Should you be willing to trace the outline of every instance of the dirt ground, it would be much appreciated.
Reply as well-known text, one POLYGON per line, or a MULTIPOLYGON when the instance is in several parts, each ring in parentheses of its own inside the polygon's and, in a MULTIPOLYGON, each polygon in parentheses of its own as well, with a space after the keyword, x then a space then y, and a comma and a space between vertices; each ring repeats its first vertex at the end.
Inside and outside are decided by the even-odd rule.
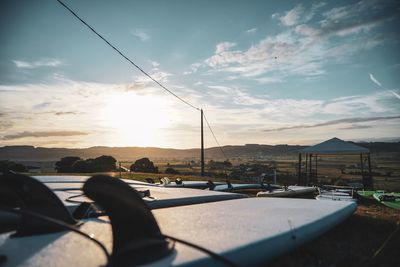
POLYGON ((382 205, 371 199, 361 199, 358 206, 356 213, 344 222, 322 236, 316 240, 314 240, 295 251, 279 258, 267 265, 272 267, 285 266, 301 266, 305 267, 320 266, 325 266, 329 267, 342 266, 400 266, 400 211, 389 208, 382 205))

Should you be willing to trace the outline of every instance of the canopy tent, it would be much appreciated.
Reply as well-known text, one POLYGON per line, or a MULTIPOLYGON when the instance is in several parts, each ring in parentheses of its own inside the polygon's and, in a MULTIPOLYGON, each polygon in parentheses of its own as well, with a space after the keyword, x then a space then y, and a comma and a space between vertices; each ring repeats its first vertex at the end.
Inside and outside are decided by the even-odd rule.
POLYGON ((313 167, 315 168, 315 177, 317 176, 318 162, 317 157, 323 155, 360 155, 360 159, 361 163, 360 166, 363 183, 365 188, 372 188, 373 186, 372 182, 371 169, 370 153, 369 149, 347 142, 335 137, 329 140, 323 142, 319 144, 299 150, 299 167, 298 174, 299 184, 308 184, 312 181, 313 167), (364 160, 368 160, 368 176, 364 175, 364 160), (305 172, 302 172, 302 156, 304 154, 306 155, 305 172), (313 157, 315 158, 315 162, 313 166, 313 157))

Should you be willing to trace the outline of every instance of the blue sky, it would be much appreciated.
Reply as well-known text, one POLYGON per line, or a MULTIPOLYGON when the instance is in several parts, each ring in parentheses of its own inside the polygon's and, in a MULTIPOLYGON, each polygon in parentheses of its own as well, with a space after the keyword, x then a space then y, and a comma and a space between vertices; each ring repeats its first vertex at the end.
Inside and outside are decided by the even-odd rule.
MULTIPOLYGON (((85 1, 69 0, 67 4, 136 63, 177 94, 197 107, 202 107, 222 145, 254 143, 271 144, 312 144, 335 136, 347 140, 362 140, 371 141, 397 139, 400 135, 400 38, 398 29, 400 5, 398 1, 183 1, 85 1)), ((98 145, 117 146, 151 146, 185 148, 199 147, 199 112, 180 102, 143 76, 71 15, 54 0, 26 1, 1 1, 0 30, 0 145, 18 145, 27 144, 50 147, 85 147, 98 145)), ((208 131, 206 131, 206 147, 216 145, 208 131)))

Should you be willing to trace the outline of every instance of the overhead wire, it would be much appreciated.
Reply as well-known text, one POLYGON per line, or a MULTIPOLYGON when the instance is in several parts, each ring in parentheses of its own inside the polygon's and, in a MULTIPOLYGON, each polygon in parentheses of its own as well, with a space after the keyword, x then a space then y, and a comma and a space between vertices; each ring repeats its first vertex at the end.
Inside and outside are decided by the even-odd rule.
POLYGON ((116 47, 112 44, 104 37, 100 34, 92 27, 64 3, 60 0, 56 0, 65 8, 75 17, 80 21, 107 44, 119 54, 132 65, 136 68, 142 73, 162 88, 185 104, 199 111, 200 111, 200 109, 179 96, 162 84, 154 78, 139 66, 136 64, 116 47))
MULTIPOLYGON (((139 66, 135 63, 123 53, 115 46, 112 44, 104 37, 100 34, 91 26, 64 3, 60 0, 56 0, 75 17, 80 21, 108 45, 119 54, 126 60, 143 74, 154 82, 166 91, 185 104, 199 111, 201 110, 201 109, 195 106, 179 96, 162 84, 154 78, 139 66)), ((203 116, 212 135, 218 146, 225 158, 227 158, 226 155, 218 141, 214 133, 210 124, 207 119, 203 112, 203 116)))
POLYGON ((220 150, 224 156, 226 159, 227 157, 223 149, 215 135, 210 124, 207 119, 203 110, 203 116, 210 131, 212 135, 220 150))

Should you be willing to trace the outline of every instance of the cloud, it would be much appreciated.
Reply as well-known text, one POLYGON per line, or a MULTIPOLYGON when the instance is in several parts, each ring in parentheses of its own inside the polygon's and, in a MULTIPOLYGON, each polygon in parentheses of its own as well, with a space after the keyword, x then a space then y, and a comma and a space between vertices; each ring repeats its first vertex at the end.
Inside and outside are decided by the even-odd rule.
POLYGON ((263 130, 266 132, 280 131, 298 129, 315 128, 319 127, 328 126, 346 123, 356 123, 365 122, 376 121, 387 120, 400 119, 400 116, 387 116, 383 117, 361 117, 349 118, 334 120, 324 122, 311 125, 297 125, 293 126, 283 127, 273 129, 263 130))
POLYGON ((200 68, 204 65, 201 63, 196 62, 198 63, 194 63, 190 65, 190 71, 187 71, 183 72, 183 75, 187 75, 195 73, 200 69, 198 68, 200 68))
POLYGON ((156 61, 150 61, 150 64, 155 68, 159 67, 160 65, 161 64, 156 61))
POLYGON ((373 128, 373 126, 369 125, 362 125, 354 124, 352 125, 351 125, 347 127, 343 127, 338 129, 341 130, 346 130, 361 129, 366 129, 373 128))
POLYGON ((397 98, 400 99, 400 95, 396 92, 392 90, 390 90, 382 86, 382 85, 370 72, 369 74, 370 80, 380 87, 381 88, 390 92, 397 98))
POLYGON ((319 75, 325 73, 321 69, 322 63, 333 57, 318 46, 317 49, 302 49, 306 45, 305 40, 296 38, 291 32, 286 32, 272 37, 266 37, 258 43, 253 45, 246 50, 230 50, 231 46, 223 45, 224 43, 217 45, 216 53, 204 61, 205 65, 218 72, 223 71, 238 74, 243 77, 254 77, 262 75, 269 72, 279 72, 286 75, 290 74, 312 76, 319 75))
POLYGON ((262 77, 260 78, 255 78, 256 81, 261 84, 267 84, 280 83, 284 82, 284 80, 278 77, 262 77))
POLYGON ((394 91, 390 90, 390 91, 393 95, 399 99, 400 99, 400 95, 394 91))
MULTIPOLYGON (((172 74, 167 72, 159 71, 157 71, 150 74, 151 78, 152 77, 157 81, 161 83, 167 83, 170 76, 172 76, 172 74)), ((146 76, 141 75, 136 78, 134 82, 135 85, 144 86, 154 85, 156 83, 146 76)))
POLYGON ((342 97, 327 101, 323 104, 319 112, 323 114, 344 115, 349 115, 358 113, 362 112, 381 113, 396 112, 396 109, 394 109, 389 105, 385 102, 390 99, 390 94, 387 92, 378 92, 378 93, 367 95, 357 95, 342 97))
POLYGON ((33 109, 42 109, 50 106, 51 104, 51 102, 44 102, 37 104, 33 106, 33 109))
POLYGON ((60 112, 56 112, 53 114, 57 116, 68 115, 75 115, 79 114, 79 112, 73 111, 64 111, 66 112, 58 111, 60 112))
POLYGON ((272 18, 279 19, 287 28, 282 33, 267 36, 246 48, 241 48, 235 43, 223 41, 216 45, 215 53, 202 62, 202 66, 210 68, 209 73, 220 75, 220 72, 232 73, 238 75, 236 79, 253 77, 255 79, 268 73, 268 77, 277 76, 280 80, 292 75, 313 77, 327 74, 327 66, 333 63, 344 62, 351 62, 351 57, 362 51, 369 50, 388 41, 396 36, 386 33, 372 31, 380 25, 393 20, 396 8, 392 8, 393 5, 381 5, 376 1, 360 2, 356 3, 331 9, 323 13, 318 10, 326 4, 320 3, 307 6, 300 4, 283 14, 275 13, 272 18), (318 20, 311 21, 317 14, 321 14, 318 20))
POLYGON ((295 32, 300 35, 307 36, 318 36, 316 35, 320 34, 320 30, 313 27, 305 24, 300 24, 302 25, 297 25, 295 28, 295 32))
POLYGON ((283 25, 290 27, 290 26, 294 26, 298 24, 307 22, 312 19, 316 12, 322 7, 326 5, 323 1, 318 3, 313 3, 309 8, 305 8, 302 4, 300 4, 296 6, 292 9, 288 11, 286 11, 284 15, 283 15, 279 13, 274 13, 272 16, 273 19, 279 19, 283 25))
POLYGON ((369 72, 369 76, 371 80, 371 81, 378 85, 380 87, 382 87, 382 84, 370 73, 369 72))
POLYGON ((209 85, 211 86, 206 86, 209 88, 218 90, 224 93, 229 93, 232 89, 229 87, 225 86, 213 85, 209 85))
POLYGON ((321 26, 319 33, 320 37, 332 36, 334 35, 342 37, 352 35, 363 32, 368 32, 375 27, 376 27, 383 22, 390 19, 392 17, 387 17, 386 15, 382 15, 382 16, 374 18, 363 18, 360 20, 353 21, 351 20, 345 20, 338 22, 324 22, 321 26))
MULTIPOLYGON (((60 125, 65 129, 77 129, 90 135, 70 137, 17 139, 1 140, 0 144, 24 144, 27 140, 34 145, 49 146, 51 139, 64 140, 64 146, 71 146, 67 140, 80 140, 78 146, 102 145, 131 145, 132 140, 140 140, 132 137, 132 133, 127 130, 127 138, 114 133, 115 118, 123 119, 121 123, 125 129, 133 129, 142 135, 147 131, 130 126, 129 122, 143 112, 160 116, 165 116, 172 120, 165 126, 161 126, 169 130, 157 131, 159 141, 155 139, 153 145, 190 147, 196 137, 192 135, 192 129, 199 129, 198 113, 179 103, 170 94, 165 94, 150 81, 144 83, 138 91, 138 83, 124 84, 109 84, 66 80, 43 84, 0 85, 0 90, 5 89, 0 98, 0 113, 5 113, 14 124, 11 129, 1 133, 11 135, 28 130, 32 132, 47 132, 59 129, 60 125), (177 124, 185 124, 189 125, 186 133, 174 130, 177 124), (52 105, 39 110, 33 110, 32 107, 49 101, 52 105), (119 106, 128 108, 125 113, 118 111, 119 106), (128 112, 130 107, 136 107, 139 112, 128 112), (52 114, 56 112, 61 112, 58 116, 52 114), (110 110, 117 110, 113 114, 110 110), (109 131, 101 134, 100 131, 109 131)), ((265 142, 267 133, 263 129, 295 126, 299 124, 312 125, 323 117, 331 119, 352 117, 356 114, 363 114, 367 117, 378 116, 398 115, 398 107, 391 102, 392 94, 386 91, 368 95, 358 95, 339 98, 331 100, 312 99, 280 98, 270 96, 261 91, 256 94, 244 85, 234 85, 228 82, 222 85, 210 80, 204 80, 201 88, 184 87, 179 82, 175 88, 174 76, 168 76, 171 86, 178 95, 196 106, 202 106, 213 124, 216 132, 227 145, 244 142, 265 142)), ((285 132, 269 132, 271 142, 287 142, 293 134, 293 140, 301 139, 291 131, 285 132)), ((382 128, 380 133, 369 133, 375 136, 395 136, 395 126, 389 124, 388 128, 382 128)), ((311 138, 314 133, 331 130, 327 127, 310 131, 303 138, 311 138)), ((356 131, 341 131, 345 134, 356 131)), ((325 138, 324 134, 317 138, 325 138)), ((344 124, 337 127, 348 126, 344 124)))
MULTIPOLYGON (((134 91, 139 94, 149 94, 154 93, 154 90, 157 86, 155 82, 148 77, 146 76, 140 75, 135 77, 133 82, 128 84, 121 85, 119 86, 123 87, 124 91, 134 91)), ((158 68, 154 68, 152 73, 150 73, 150 76, 154 78, 157 81, 163 84, 168 83, 169 81, 169 77, 173 76, 172 74, 167 72, 161 71, 158 70, 158 68)))
POLYGON ((327 36, 330 35, 345 36, 363 32, 367 32, 385 21, 390 20, 397 15, 398 5, 397 7, 396 1, 386 1, 383 5, 382 1, 376 0, 365 0, 343 6, 333 8, 327 11, 322 14, 323 19, 319 22, 321 29, 321 35, 327 36))
POLYGON ((30 61, 32 62, 27 61, 17 60, 12 60, 15 65, 17 68, 28 69, 33 69, 43 67, 57 67, 63 64, 63 61, 59 59, 53 58, 46 58, 48 59, 43 59, 35 61, 30 61))
POLYGON ((245 33, 249 34, 253 34, 257 32, 257 28, 252 28, 245 31, 247 32, 245 33))
POLYGON ((142 29, 135 29, 131 31, 131 34, 138 38, 143 42, 144 42, 150 39, 150 35, 148 34, 146 30, 142 29))
POLYGON ((236 46, 236 43, 228 42, 222 42, 224 43, 220 43, 216 45, 216 49, 215 53, 218 54, 222 53, 226 51, 235 46, 236 46))
POLYGON ((303 6, 300 4, 298 5, 289 11, 283 16, 280 17, 280 21, 285 25, 287 26, 291 26, 296 24, 300 21, 301 17, 305 10, 303 6))
POLYGON ((82 113, 84 112, 72 111, 47 111, 43 112, 34 113, 37 115, 45 114, 49 114, 57 116, 72 115, 84 114, 82 113))
POLYGON ((0 119, 0 131, 3 131, 8 129, 12 127, 13 125, 14 124, 10 121, 7 121, 2 119, 1 121, 0 119))
POLYGON ((2 140, 11 140, 23 138, 32 137, 36 138, 51 137, 58 137, 77 136, 86 135, 90 134, 88 132, 74 131, 45 131, 35 132, 23 131, 25 132, 21 132, 14 134, 2 136, 2 140))

